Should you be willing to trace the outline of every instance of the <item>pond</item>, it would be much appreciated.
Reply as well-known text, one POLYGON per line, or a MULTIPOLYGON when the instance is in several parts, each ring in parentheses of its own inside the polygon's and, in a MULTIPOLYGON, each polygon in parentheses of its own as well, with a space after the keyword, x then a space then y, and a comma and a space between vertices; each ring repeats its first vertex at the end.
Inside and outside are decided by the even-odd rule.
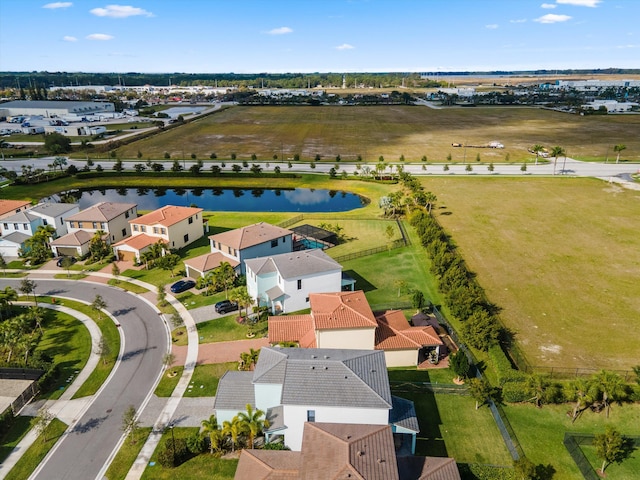
POLYGON ((69 196, 79 203, 81 210, 102 201, 136 203, 139 210, 154 210, 166 205, 190 206, 195 205, 207 211, 282 212, 341 212, 363 207, 367 204, 366 199, 355 194, 333 190, 299 188, 295 189, 239 189, 205 188, 174 189, 169 188, 112 188, 106 189, 76 190, 62 193, 60 197, 69 196))

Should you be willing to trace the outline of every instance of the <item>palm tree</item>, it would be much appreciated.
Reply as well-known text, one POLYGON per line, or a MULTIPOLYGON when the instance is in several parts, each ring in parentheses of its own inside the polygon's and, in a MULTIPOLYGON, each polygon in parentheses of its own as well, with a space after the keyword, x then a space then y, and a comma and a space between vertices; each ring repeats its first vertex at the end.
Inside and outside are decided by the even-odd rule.
POLYGON ((556 172, 556 168, 557 160, 559 156, 564 156, 566 161, 566 153, 565 151, 562 147, 558 146, 553 147, 553 148, 551 152, 551 156, 554 157, 554 168, 553 173, 555 176, 556 172))
POLYGON ((43 333, 42 325, 43 317, 42 309, 38 307, 30 307, 28 313, 29 318, 34 322, 40 331, 40 333, 43 333))
POLYGON ((233 285, 236 277, 236 273, 232 266, 231 266, 229 262, 222 262, 214 271, 215 278, 217 283, 224 286, 225 292, 225 299, 228 299, 228 288, 233 285))
POLYGON ((235 450, 235 445, 237 444, 238 438, 245 430, 244 424, 240 420, 236 414, 231 421, 224 421, 222 427, 222 435, 230 437, 232 446, 232 452, 236 451, 235 450))
POLYGON ((2 314, 4 311, 9 309, 13 302, 18 299, 18 295, 16 291, 9 286, 5 286, 4 290, 0 290, 0 320, 2 320, 2 314))
POLYGON ((538 162, 539 155, 544 149, 543 145, 537 144, 533 146, 531 150, 536 155, 535 164, 536 166, 538 162))
POLYGON ((606 410, 606 416, 609 417, 610 406, 611 402, 620 401, 626 394, 626 388, 622 377, 615 373, 603 370, 594 376, 593 380, 601 392, 602 394, 602 401, 606 410))
POLYGON ((215 450, 219 450, 220 444, 222 437, 222 432, 218 423, 216 415, 215 414, 210 416, 208 420, 204 420, 201 422, 202 428, 202 434, 209 438, 210 453, 213 454, 215 450))
POLYGON ((613 147, 614 152, 616 152, 617 156, 616 160, 616 164, 620 163, 619 162, 620 157, 620 153, 627 148, 626 145, 622 144, 618 144, 613 147))
POLYGON ((590 380, 582 378, 578 378, 568 384, 565 388, 565 394, 568 399, 575 399, 574 407, 571 413, 571 419, 573 424, 578 419, 582 412, 588 408, 593 403, 594 397, 594 382, 590 380))
POLYGON ((547 378, 539 374, 532 374, 526 379, 525 386, 527 393, 532 396, 529 400, 533 400, 538 408, 541 408, 543 402, 546 396, 548 388, 550 387, 550 382, 547 378))
POLYGON ((0 252, 0 267, 3 271, 3 275, 6 276, 6 273, 7 263, 2 254, 0 252))
POLYGON ((262 410, 258 409, 254 410, 251 404, 246 404, 246 413, 241 411, 238 415, 240 420, 245 426, 246 431, 248 435, 248 442, 251 450, 254 448, 254 441, 255 437, 262 433, 263 429, 269 427, 269 422, 264 418, 265 414, 262 410))

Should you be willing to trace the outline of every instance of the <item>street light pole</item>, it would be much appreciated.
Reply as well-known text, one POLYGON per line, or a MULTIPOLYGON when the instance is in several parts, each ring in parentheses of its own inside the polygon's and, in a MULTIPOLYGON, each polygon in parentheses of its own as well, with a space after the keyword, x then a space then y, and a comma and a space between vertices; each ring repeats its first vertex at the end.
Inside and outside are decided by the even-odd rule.
POLYGON ((175 450, 176 446, 175 444, 174 429, 174 425, 170 423, 169 428, 171 432, 172 440, 172 448, 173 464, 174 468, 176 465, 176 461, 175 450))

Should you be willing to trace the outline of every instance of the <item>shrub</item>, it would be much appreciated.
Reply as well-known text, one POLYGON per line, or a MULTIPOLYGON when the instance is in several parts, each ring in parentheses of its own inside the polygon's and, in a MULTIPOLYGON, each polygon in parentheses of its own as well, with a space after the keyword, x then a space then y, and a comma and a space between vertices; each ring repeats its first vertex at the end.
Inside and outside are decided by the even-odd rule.
POLYGON ((488 352, 491 364, 497 376, 499 384, 503 385, 508 382, 519 381, 524 380, 524 374, 512 367, 511 363, 502 349, 499 345, 494 345, 489 348, 488 352))
POLYGON ((525 383, 520 381, 513 381, 505 384, 502 388, 502 399, 507 402, 512 403, 520 403, 525 402, 530 399, 525 383))
POLYGON ((188 450, 193 454, 197 455, 203 452, 206 447, 205 443, 205 439, 197 432, 187 438, 186 442, 188 450))
POLYGON ((158 455, 158 461, 164 468, 172 468, 181 465, 184 461, 188 459, 189 454, 189 450, 187 446, 187 441, 183 438, 175 438, 175 445, 173 439, 170 438, 166 440, 164 445, 158 455), (175 454, 173 453, 175 448, 175 454))

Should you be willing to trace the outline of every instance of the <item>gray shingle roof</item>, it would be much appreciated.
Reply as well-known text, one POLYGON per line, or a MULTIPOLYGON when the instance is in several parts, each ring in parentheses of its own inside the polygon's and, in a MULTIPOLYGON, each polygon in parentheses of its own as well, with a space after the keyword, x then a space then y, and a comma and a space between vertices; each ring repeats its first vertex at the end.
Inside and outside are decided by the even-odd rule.
POLYGON ((392 403, 393 407, 390 413, 389 422, 394 425, 397 425, 416 432, 420 431, 414 404, 413 402, 396 396, 392 396, 392 403))
POLYGON ((271 273, 277 270, 284 279, 300 277, 320 273, 333 271, 342 269, 341 265, 330 257, 320 249, 313 249, 275 255, 270 257, 250 260, 245 261, 246 266, 251 269, 254 273, 259 274, 271 273))
POLYGON ((282 404, 303 405, 348 406, 366 408, 391 408, 392 402, 383 351, 324 349, 305 349, 289 348, 275 349, 266 347, 261 350, 260 359, 253 378, 258 383, 279 383, 283 384, 282 404), (268 365, 259 365, 265 360, 268 365))
POLYGON ((254 387, 252 381, 252 372, 227 371, 220 379, 213 407, 215 409, 245 411, 247 403, 255 407, 255 402, 254 387))
POLYGON ((25 211, 22 211, 8 217, 3 218, 2 221, 4 223, 28 223, 41 218, 37 216, 30 214, 25 211))
POLYGON ((20 245, 26 241, 27 239, 31 238, 30 236, 20 232, 13 232, 9 234, 1 237, 0 238, 0 239, 15 243, 20 245))
POLYGON ((31 208, 30 211, 36 213, 53 217, 61 215, 74 209, 78 207, 78 203, 42 203, 31 208))

